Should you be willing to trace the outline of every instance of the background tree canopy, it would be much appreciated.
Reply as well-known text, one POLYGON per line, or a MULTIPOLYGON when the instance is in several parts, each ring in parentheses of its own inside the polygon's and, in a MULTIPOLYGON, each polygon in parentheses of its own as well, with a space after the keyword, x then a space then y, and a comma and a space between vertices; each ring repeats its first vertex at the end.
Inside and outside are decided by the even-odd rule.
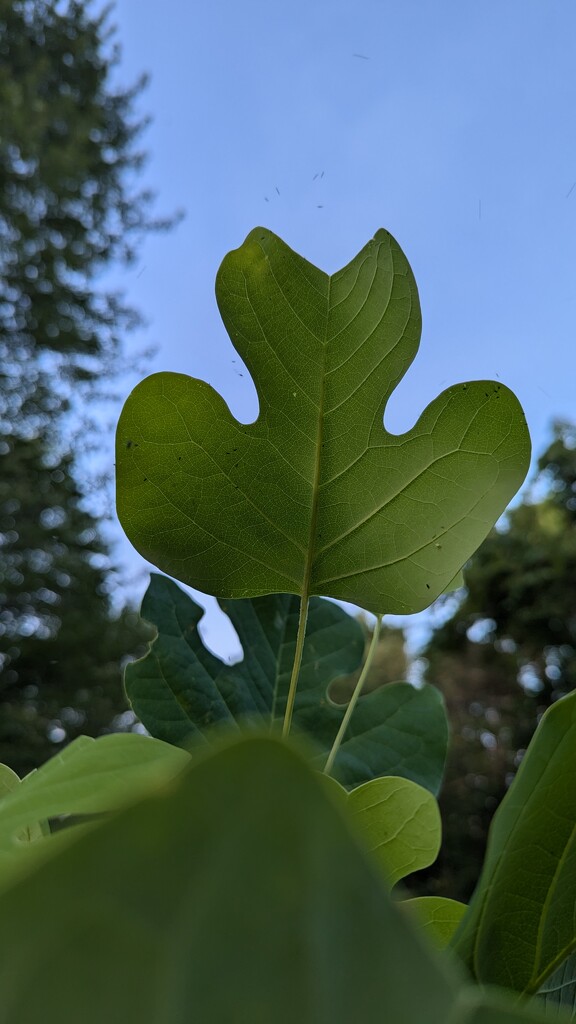
POLYGON ((110 390, 122 366, 122 337, 139 319, 118 295, 99 291, 96 277, 114 261, 130 261, 140 237, 167 224, 150 219, 151 195, 135 188, 144 157, 136 145, 145 123, 134 115, 135 102, 144 82, 127 91, 113 87, 112 74, 119 55, 112 41, 106 14, 92 15, 86 3, 72 2, 62 6, 40 0, 0 0, 0 297, 0 758, 21 772, 30 770, 79 732, 95 734, 112 727, 126 708, 121 689, 121 659, 138 650, 145 632, 130 609, 115 617, 109 603, 111 556, 86 496, 91 484, 74 455, 74 433, 96 438, 87 405, 110 390))

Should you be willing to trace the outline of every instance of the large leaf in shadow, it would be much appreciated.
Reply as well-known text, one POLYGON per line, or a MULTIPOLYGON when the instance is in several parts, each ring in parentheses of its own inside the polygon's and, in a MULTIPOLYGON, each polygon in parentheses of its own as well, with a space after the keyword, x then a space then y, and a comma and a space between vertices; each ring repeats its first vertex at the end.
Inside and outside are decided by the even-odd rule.
POLYGON ((254 738, 237 743, 194 765, 167 789, 103 822, 0 895, 0 1024, 97 1024, 110 1019, 127 1024, 295 1024, 381 1024, 384 1020, 400 1024, 544 1024, 544 1016, 466 987, 453 965, 421 940, 388 897, 377 873, 354 839, 341 808, 301 758, 274 739, 254 738))
MULTIPOLYGON (((417 688, 404 681, 386 685, 360 698, 353 715, 345 739, 340 747, 333 770, 334 777, 347 787, 354 786, 360 781, 387 775, 404 777, 430 790, 434 795, 438 794, 441 785, 449 737, 448 723, 442 694, 430 684, 417 688)), ((319 741, 328 744, 333 722, 342 712, 329 707, 320 715, 316 707, 312 707, 304 692, 298 696, 298 723, 319 741)))
MULTIPOLYGON (((217 724, 234 728, 245 718, 266 723, 283 718, 298 626, 299 600, 292 595, 267 595, 262 598, 220 601, 237 632, 244 651, 243 661, 228 666, 205 648, 197 628, 204 611, 170 579, 153 573, 142 607, 142 616, 156 626, 158 634, 145 658, 126 666, 126 692, 136 714, 152 734, 167 741, 187 747, 195 741, 204 741, 206 728, 217 724)), ((431 686, 418 690, 404 683, 389 685, 359 699, 347 737, 339 751, 333 774, 348 787, 384 774, 403 775, 437 793, 441 780, 447 744, 447 724, 441 697, 431 686)), ((295 727, 310 734, 321 751, 329 751, 345 711, 330 701, 326 693, 333 679, 354 672, 363 657, 364 639, 360 624, 334 603, 314 597, 310 604, 307 630, 293 721, 295 727)))
POLYGON ((549 708, 543 717, 529 746, 516 777, 495 815, 490 829, 487 853, 482 875, 454 943, 456 949, 475 978, 484 983, 495 983, 527 993, 537 992, 547 978, 576 947, 576 693, 572 693, 549 708))
POLYGON ((231 338, 253 377, 259 400, 259 419, 248 425, 236 420, 219 394, 205 382, 173 372, 156 374, 142 381, 125 403, 117 433, 118 511, 123 527, 136 549, 165 572, 207 593, 232 599, 271 593, 316 594, 346 600, 378 613, 408 613, 423 609, 448 588, 518 489, 528 468, 530 447, 524 416, 514 395, 500 383, 483 381, 453 385, 432 402, 408 432, 394 436, 382 426, 386 403, 418 352, 421 324, 417 287, 405 255, 389 233, 381 229, 346 267, 330 277, 309 263, 268 230, 258 227, 222 263, 216 282, 217 303, 231 338))

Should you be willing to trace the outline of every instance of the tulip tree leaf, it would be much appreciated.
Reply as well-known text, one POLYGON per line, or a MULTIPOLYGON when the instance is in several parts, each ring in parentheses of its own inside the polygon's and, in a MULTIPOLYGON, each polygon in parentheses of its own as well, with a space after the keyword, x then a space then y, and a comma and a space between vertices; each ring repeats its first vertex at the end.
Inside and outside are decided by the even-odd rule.
POLYGON ((439 852, 441 839, 441 822, 438 804, 429 791, 407 779, 392 777, 385 777, 372 780, 356 788, 348 797, 347 804, 365 844, 382 866, 390 888, 413 872, 426 868, 434 862, 439 852))
POLYGON ((430 897, 417 897, 403 901, 400 906, 410 914, 411 918, 433 943, 441 948, 446 947, 454 936, 467 908, 466 904, 444 897, 428 896, 430 897))
POLYGON ((176 373, 158 373, 141 382, 124 405, 117 432, 118 511, 123 527, 136 548, 163 571, 207 593, 230 599, 273 593, 314 594, 347 600, 377 613, 408 613, 422 610, 450 586, 525 478, 531 449, 524 417, 515 396, 502 384, 488 381, 455 384, 433 401, 406 434, 393 435, 382 426, 387 401, 417 353, 421 324, 417 287, 405 255, 389 233, 381 229, 348 265, 331 277, 309 263, 268 230, 258 227, 222 261, 215 290, 220 311, 233 343, 253 377, 260 403, 257 421, 245 425, 235 419, 222 398, 208 383, 176 373))
MULTIPOLYGON (((219 601, 237 631, 244 653, 243 661, 228 666, 205 648, 197 628, 204 611, 170 579, 153 573, 142 606, 142 615, 157 628, 158 634, 145 658, 127 665, 125 677, 126 692, 136 714, 154 737, 185 747, 204 739, 207 728, 217 724, 234 728, 246 718, 266 725, 283 717, 298 627, 299 601, 292 595, 272 595, 251 599, 219 601)), ((448 728, 441 693, 429 685, 418 690, 406 683, 394 683, 360 698, 334 767, 335 777, 350 787, 380 775, 403 775, 437 793, 441 782, 448 740, 448 728)), ((346 708, 331 703, 327 692, 333 680, 354 671, 361 662, 365 639, 360 624, 336 604, 315 597, 310 602, 307 630, 293 721, 295 727, 311 736, 324 755, 318 758, 321 767, 337 733, 346 708)))
MULTIPOLYGON (((205 612, 168 577, 153 574, 141 608, 142 617, 154 625, 159 632, 146 657, 127 666, 125 674, 126 692, 136 714, 151 733, 167 741, 186 746, 201 737, 206 728, 217 723, 232 725, 247 717, 265 722, 283 717, 294 653, 300 603, 291 595, 270 595, 252 600, 220 601, 220 607, 228 616, 237 633, 244 652, 243 660, 229 666, 205 648, 197 626, 205 612)), ((310 604, 307 633, 300 677, 300 688, 315 693, 317 701, 326 701, 326 690, 334 679, 354 672, 361 662, 364 649, 364 636, 360 624, 334 603, 316 598, 310 604)))
POLYGON ((551 706, 544 715, 528 748, 517 775, 496 813, 491 826, 484 867, 468 911, 454 940, 455 948, 479 983, 498 984, 527 993, 537 992, 547 978, 576 948, 576 744, 576 693, 571 693, 551 706))
POLYGON ((98 1024, 111 1017, 126 1024, 175 1024, 181 1022, 252 1024, 350 1024, 383 1024, 523 1024, 545 1024, 546 1018, 533 1007, 514 1006, 504 995, 479 991, 466 983, 452 962, 423 941, 385 891, 380 878, 354 838, 344 810, 300 757, 273 738, 250 738, 220 750, 186 770, 172 785, 96 826, 0 894, 0 1024, 77 1024, 98 1024))

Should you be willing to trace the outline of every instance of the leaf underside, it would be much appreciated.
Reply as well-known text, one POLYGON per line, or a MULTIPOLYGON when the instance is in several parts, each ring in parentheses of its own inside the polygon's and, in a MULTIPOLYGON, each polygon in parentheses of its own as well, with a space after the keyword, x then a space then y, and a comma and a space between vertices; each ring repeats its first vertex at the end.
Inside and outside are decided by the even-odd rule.
POLYGON ((384 1020, 400 1024, 544 1024, 545 1016, 466 985, 451 962, 424 944, 386 893, 377 874, 350 833, 346 816, 301 758, 271 738, 244 740, 190 767, 169 788, 99 824, 0 895, 0 1024, 77 1024, 99 1024, 108 1018, 128 1024, 175 1024, 181 1022, 252 1024, 350 1024, 381 1024, 384 1020))
POLYGON ((521 992, 535 993, 576 947, 576 731, 576 693, 571 693, 551 706, 543 717, 525 755, 517 775, 496 813, 491 826, 483 871, 461 928, 455 937, 454 946, 475 978, 482 983, 503 985, 521 992))
POLYGON ((389 233, 381 229, 348 265, 331 277, 307 262, 271 232, 258 227, 224 259, 216 280, 217 302, 231 339, 253 378, 260 402, 257 421, 244 425, 234 418, 221 396, 205 382, 176 373, 158 373, 141 382, 126 402, 117 433, 118 512, 125 531, 136 548, 163 571, 207 593, 232 598, 281 593, 322 595, 348 601, 377 613, 409 613, 423 609, 453 584, 463 564, 480 544, 521 483, 529 465, 530 443, 522 410, 513 394, 499 382, 479 381, 451 386, 427 407, 411 430, 395 436, 382 426, 387 401, 418 351, 421 323, 417 288, 405 255, 389 233))

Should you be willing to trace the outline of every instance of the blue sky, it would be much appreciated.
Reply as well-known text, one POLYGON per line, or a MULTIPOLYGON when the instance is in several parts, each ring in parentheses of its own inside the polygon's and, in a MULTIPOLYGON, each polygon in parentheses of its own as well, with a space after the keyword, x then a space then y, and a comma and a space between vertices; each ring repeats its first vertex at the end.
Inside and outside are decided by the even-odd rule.
MULTIPOLYGON (((146 240, 137 265, 112 277, 150 322, 134 343, 160 346, 149 370, 169 369, 201 377, 217 387, 239 419, 252 420, 258 411, 255 391, 223 328, 214 299, 214 277, 224 253, 240 244, 249 230, 260 223, 281 235, 290 246, 329 273, 346 264, 381 225, 394 233, 411 262, 419 286, 423 317, 422 349, 389 405, 385 425, 394 432, 406 431, 437 393, 456 381, 497 376, 517 393, 525 409, 536 452, 545 446, 552 417, 576 418, 576 6, 572 0, 402 0, 319 0, 280 2, 216 0, 204 5, 172 0, 118 0, 113 16, 124 53, 118 76, 125 85, 147 70, 152 81, 139 106, 154 118, 144 140, 151 157, 144 178, 159 193, 158 212, 183 208, 187 216, 174 232, 146 240)), ((207 637, 217 647, 225 633, 211 617, 207 637)), ((121 557, 138 565, 125 541, 121 557)))

